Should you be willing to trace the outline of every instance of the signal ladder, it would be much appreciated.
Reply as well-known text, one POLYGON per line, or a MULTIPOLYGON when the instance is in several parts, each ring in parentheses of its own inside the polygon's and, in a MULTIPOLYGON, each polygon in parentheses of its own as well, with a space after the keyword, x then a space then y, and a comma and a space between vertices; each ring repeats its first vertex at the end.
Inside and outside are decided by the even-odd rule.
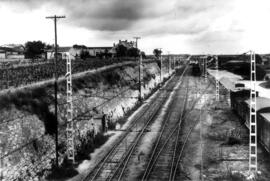
POLYGON ((74 127, 73 116, 73 112, 72 93, 72 78, 71 65, 71 61, 69 53, 68 55, 67 53, 66 62, 67 68, 66 66, 67 71, 66 75, 67 87, 67 126, 66 130, 67 138, 67 158, 74 163, 75 163, 75 159, 74 140, 74 127))
POLYGON ((204 77, 206 82, 207 80, 207 57, 205 57, 203 58, 204 66, 204 75, 205 73, 204 77))
POLYGON ((250 100, 250 123, 249 128, 250 132, 249 141, 250 141, 249 148, 249 171, 256 171, 257 173, 257 123, 256 104, 256 63, 255 54, 252 50, 250 55, 251 61, 251 75, 250 79, 251 83, 250 100))
POLYGON ((219 86, 218 73, 218 56, 216 56, 216 101, 219 101, 219 86))

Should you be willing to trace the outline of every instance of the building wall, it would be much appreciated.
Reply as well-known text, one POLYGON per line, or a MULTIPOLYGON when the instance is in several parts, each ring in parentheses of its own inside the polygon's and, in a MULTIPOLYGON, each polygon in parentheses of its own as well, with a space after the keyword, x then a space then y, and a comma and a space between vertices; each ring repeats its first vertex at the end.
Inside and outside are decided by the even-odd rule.
POLYGON ((79 49, 71 48, 69 51, 71 58, 73 61, 75 59, 76 55, 79 56, 80 56, 82 49, 79 49))
MULTIPOLYGON (((68 52, 58 52, 58 54, 62 55, 58 57, 60 58, 64 58, 65 56, 65 54, 69 53, 70 55, 71 60, 74 60, 75 58, 75 56, 72 56, 75 54, 68 52)), ((47 52, 47 59, 53 59, 54 57, 54 52, 47 52)))
POLYGON ((6 58, 9 59, 23 59, 26 57, 22 54, 9 54, 11 55, 7 55, 6 58))
MULTIPOLYGON (((106 49, 107 48, 95 48, 93 49, 88 49, 89 54, 92 56, 96 56, 101 53, 105 53, 106 49)), ((108 49, 108 53, 109 51, 111 49, 108 49)))
MULTIPOLYGON (((62 55, 63 58, 65 53, 69 53, 72 60, 75 60, 76 59, 76 55, 79 56, 80 56, 80 55, 83 50, 84 49, 80 49, 72 48, 67 52, 60 52, 58 53, 62 55)), ((84 50, 89 52, 90 56, 96 56, 101 53, 105 53, 105 52, 107 49, 109 53, 110 51, 110 49, 106 48, 87 48, 89 49, 84 50)), ((47 59, 53 59, 54 57, 54 52, 47 52, 47 59)))
POLYGON ((7 58, 6 57, 6 54, 1 52, 0 54, 0 58, 3 59, 7 58))

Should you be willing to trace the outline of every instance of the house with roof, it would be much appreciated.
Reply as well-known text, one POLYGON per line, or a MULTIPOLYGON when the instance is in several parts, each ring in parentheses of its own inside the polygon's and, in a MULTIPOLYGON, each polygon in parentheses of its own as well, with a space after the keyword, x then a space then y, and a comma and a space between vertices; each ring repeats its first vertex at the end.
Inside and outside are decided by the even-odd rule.
MULTIPOLYGON (((112 47, 90 47, 75 45, 77 46, 69 47, 59 47, 58 50, 58 57, 59 59, 64 58, 66 54, 69 54, 72 60, 75 60, 78 56, 79 58, 82 51, 86 51, 90 53, 88 54, 93 57, 95 57, 103 54, 106 53, 112 54, 113 53, 112 49, 114 48, 112 47)), ((54 57, 54 49, 51 49, 46 51, 46 58, 49 59, 53 59, 54 57)))
POLYGON ((122 45, 126 47, 127 49, 134 48, 136 47, 136 43, 133 41, 123 40, 119 40, 118 44, 114 44, 114 47, 118 47, 116 46, 122 45))
POLYGON ((95 57, 103 54, 108 53, 112 54, 113 53, 112 50, 113 47, 87 47, 87 51, 89 52, 90 56, 94 56, 95 57))
MULTIPOLYGON (((68 54, 69 54, 72 47, 58 47, 58 58, 61 59, 65 57, 67 53, 68 54)), ((46 59, 53 59, 55 55, 55 49, 53 48, 45 51, 46 53, 46 59)))
POLYGON ((0 59, 24 59, 25 57, 24 52, 24 48, 23 46, 11 47, 7 47, 1 46, 0 49, 0 59))

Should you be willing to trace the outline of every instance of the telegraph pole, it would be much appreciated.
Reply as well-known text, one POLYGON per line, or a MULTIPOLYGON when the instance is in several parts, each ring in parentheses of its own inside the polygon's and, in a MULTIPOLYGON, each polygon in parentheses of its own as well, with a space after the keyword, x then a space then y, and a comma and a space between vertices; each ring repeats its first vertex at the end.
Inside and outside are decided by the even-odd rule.
MULTIPOLYGON (((140 52, 139 63, 139 99, 141 102, 142 98, 142 72, 143 74, 142 69, 142 56, 140 52)), ((136 41, 136 47, 138 50, 138 40, 142 38, 140 37, 134 37, 134 38, 136 41)))
POLYGON ((160 56, 159 54, 160 58, 159 56, 160 60, 160 83, 162 83, 162 55, 161 57, 162 50, 161 52, 162 48, 158 48, 159 52, 160 50, 160 56))
POLYGON ((55 51, 54 58, 55 56, 54 67, 54 74, 55 82, 54 80, 55 103, 54 101, 55 107, 55 117, 56 121, 55 140, 55 141, 56 161, 55 159, 57 168, 58 166, 58 121, 57 104, 58 106, 57 97, 57 91, 58 87, 57 83, 58 79, 57 68, 57 60, 58 56, 57 55, 58 53, 57 48, 58 50, 57 43, 57 20, 63 18, 65 18, 65 16, 57 16, 56 15, 52 16, 46 17, 46 19, 53 19, 54 21, 55 40, 55 51))
POLYGON ((143 96, 142 98, 142 82, 143 78, 142 80, 143 76, 143 72, 142 61, 142 55, 140 52, 139 65, 139 91, 140 95, 139 99, 142 100, 143 96))
POLYGON ((173 69, 175 72, 175 55, 173 58, 173 69))
POLYGON ((168 50, 168 65, 169 63, 168 70, 168 71, 170 77, 171 67, 171 63, 170 56, 170 52, 168 50))

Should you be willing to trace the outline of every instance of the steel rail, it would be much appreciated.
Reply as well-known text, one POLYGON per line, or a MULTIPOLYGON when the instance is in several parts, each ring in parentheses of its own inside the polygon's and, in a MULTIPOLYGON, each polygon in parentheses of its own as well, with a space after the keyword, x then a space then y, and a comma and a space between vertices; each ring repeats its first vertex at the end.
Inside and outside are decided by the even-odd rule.
MULTIPOLYGON (((136 140, 135 142, 132 146, 130 152, 128 152, 127 157, 124 159, 123 160, 124 164, 119 176, 118 179, 120 181, 126 168, 128 163, 135 148, 143 134, 143 132, 141 132, 139 136, 136 140)), ((188 66, 186 66, 181 76, 180 77, 180 81, 182 81, 182 79, 185 73, 188 68, 188 66)), ((110 180, 112 180, 116 174, 118 170, 119 168, 120 170, 120 165, 114 173, 110 180)), ((182 82, 179 84, 180 85, 182 82)))
MULTIPOLYGON (((156 163, 157 159, 159 156, 160 152, 159 151, 157 155, 157 149, 160 143, 161 138, 163 134, 168 121, 169 121, 172 112, 170 111, 165 121, 165 123, 163 123, 162 129, 160 133, 157 141, 151 155, 150 160, 149 160, 143 176, 142 179, 143 180, 147 180, 152 170, 155 163, 156 163)), ((159 150, 163 150, 163 148, 167 143, 168 141, 174 133, 175 131, 175 129, 174 129, 166 140, 161 149, 159 150)), ((184 108, 184 106, 181 112, 180 120, 179 120, 181 123, 181 118, 183 114, 184 108)), ((173 99, 173 103, 171 104, 175 104, 176 103, 176 99, 173 99)), ((178 124, 178 121, 177 122, 178 124)))
MULTIPOLYGON (((196 104, 201 98, 205 93, 209 87, 210 85, 210 83, 207 87, 200 96, 200 97, 197 98, 193 103, 191 110, 190 110, 186 113, 184 113, 184 117, 183 118, 179 118, 183 120, 180 121, 187 119, 185 118, 191 113, 194 108, 194 107, 196 104)), ((163 150, 165 146, 170 139, 174 133, 178 128, 181 125, 177 124, 174 126, 176 126, 171 132, 170 136, 167 139, 162 147, 158 153, 157 155, 156 153, 156 160, 157 160, 160 154, 163 150)), ((145 179, 144 177, 142 180, 147 180, 147 176, 145 179)), ((146 170, 145 172, 150 172, 147 170, 146 170)), ((175 167, 175 171, 177 168, 178 167, 175 167)), ((146 175, 149 174, 147 173, 146 173, 146 175)))
MULTIPOLYGON (((107 161, 111 156, 116 149, 126 137, 131 131, 130 131, 132 127, 136 124, 137 124, 137 121, 141 119, 147 111, 149 111, 150 110, 146 108, 140 115, 140 116, 136 118, 128 128, 128 131, 123 134, 120 138, 114 145, 110 150, 100 162, 100 163, 95 166, 92 170, 83 180, 85 180, 90 179, 90 176, 95 172, 94 176, 91 179, 92 180, 94 180, 98 175, 107 161), (98 169, 97 170, 97 171, 94 170, 98 169), (100 168, 97 168, 98 167, 100 168)), ((161 99, 165 101, 166 100, 166 96, 162 96, 161 99)), ((150 107, 154 107, 152 105, 148 104, 148 108, 150 107)), ((157 106, 158 104, 163 105, 159 103, 161 102, 157 102, 157 106)), ((169 80, 172 81, 172 80, 173 79, 169 80)))

